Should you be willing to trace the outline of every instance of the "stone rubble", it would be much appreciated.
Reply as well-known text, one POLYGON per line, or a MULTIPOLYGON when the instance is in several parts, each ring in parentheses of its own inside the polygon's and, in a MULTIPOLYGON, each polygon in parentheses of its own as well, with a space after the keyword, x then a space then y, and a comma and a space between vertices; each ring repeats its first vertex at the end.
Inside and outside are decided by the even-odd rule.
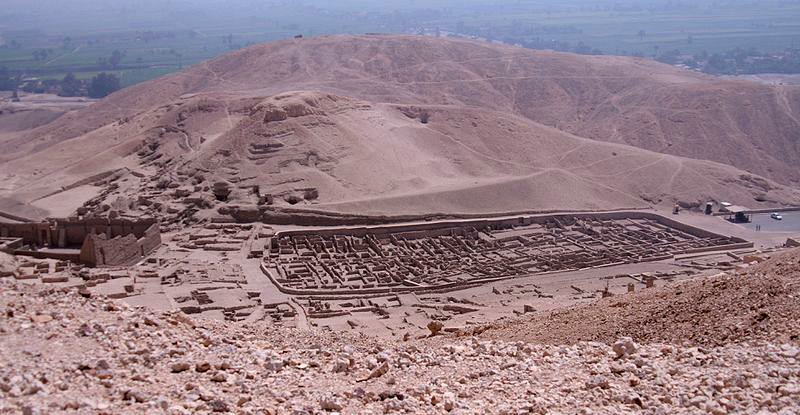
POLYGON ((688 347, 665 344, 638 345, 626 337, 611 345, 588 341, 566 346, 482 340, 476 338, 439 336, 410 342, 388 343, 346 333, 301 331, 256 325, 227 325, 223 322, 190 319, 179 313, 157 314, 100 298, 85 298, 77 292, 64 292, 24 286, 0 281, 0 413, 152 413, 185 414, 201 413, 274 414, 354 413, 363 414, 402 413, 516 414, 521 413, 663 414, 684 413, 766 413, 793 414, 800 405, 800 348, 795 344, 774 344, 762 341, 716 347, 688 347), (53 319, 30 318, 45 315, 53 319))

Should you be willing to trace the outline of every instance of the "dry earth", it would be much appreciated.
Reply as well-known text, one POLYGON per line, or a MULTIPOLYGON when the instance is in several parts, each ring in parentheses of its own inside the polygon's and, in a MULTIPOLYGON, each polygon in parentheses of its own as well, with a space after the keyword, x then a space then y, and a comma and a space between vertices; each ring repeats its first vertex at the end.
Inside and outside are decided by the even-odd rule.
POLYGON ((609 297, 590 304, 540 315, 534 318, 493 325, 482 334, 486 338, 557 343, 586 341, 610 342, 622 335, 630 336, 641 342, 685 343, 697 346, 712 346, 747 340, 759 340, 793 342, 800 340, 800 305, 797 300, 800 295, 800 251, 794 250, 761 263, 742 273, 725 273, 711 277, 683 282, 645 291, 640 294, 609 297))
POLYGON ((14 256, 1 252, 0 253, 0 273, 11 273, 16 271, 17 267, 16 263, 16 259, 14 256))
MULTIPOLYGON (((272 229, 257 224, 267 212, 295 213, 303 224, 357 215, 421 217, 537 211, 598 210, 682 206, 695 209, 709 199, 762 207, 799 204, 798 87, 721 80, 644 60, 570 55, 460 40, 402 36, 335 36, 254 46, 117 93, 86 108, 63 108, 40 96, 43 108, 14 109, 0 114, 0 214, 7 220, 81 214, 128 218, 152 215, 162 220, 166 244, 147 260, 129 268, 88 270, 55 261, 30 262, 0 254, 0 413, 239 413, 243 414, 386 413, 796 414, 800 403, 800 308, 797 304, 800 251, 793 250, 736 273, 744 262, 734 251, 594 271, 585 267, 573 273, 502 282, 466 293, 418 298, 416 311, 397 309, 404 326, 420 330, 429 321, 430 337, 406 332, 403 341, 364 335, 392 318, 374 297, 362 324, 343 316, 343 330, 333 330, 331 321, 312 322, 304 310, 316 308, 278 292, 258 267, 272 229), (472 304, 466 295, 488 299, 484 317, 497 316, 494 301, 522 317, 492 322, 443 327, 439 305, 472 304), (612 282, 616 296, 594 301, 610 273, 661 274, 658 287, 623 296, 620 281, 612 282), (177 311, 159 312, 130 304, 177 308, 174 298, 209 309, 192 317, 177 311), (725 274, 683 282, 663 283, 699 272, 725 274), (249 225, 211 221, 230 214, 249 225), (538 312, 528 301, 535 295, 549 311, 538 312), (569 297, 582 305, 558 308, 569 297)), ((771 243, 793 234, 751 232, 698 213, 690 220, 771 243)), ((767 255, 750 249, 740 255, 767 255)))
MULTIPOLYGON (((680 323, 671 335, 658 336, 640 327, 649 325, 662 330, 664 317, 657 314, 647 323, 635 306, 609 308, 602 302, 592 306, 597 314, 623 316, 616 332, 638 336, 636 340, 595 335, 611 343, 577 342, 596 321, 574 321, 570 329, 559 328, 541 344, 536 336, 525 338, 534 342, 491 340, 475 337, 437 336, 395 343, 337 332, 314 332, 252 324, 236 325, 187 317, 179 313, 157 313, 100 298, 86 298, 77 292, 23 285, 4 278, 0 292, 0 411, 12 413, 154 413, 379 413, 645 413, 662 414, 685 413, 795 413, 800 401, 800 351, 796 337, 798 310, 794 300, 794 284, 800 275, 797 250, 743 274, 682 284, 681 291, 708 292, 710 287, 724 280, 726 286, 717 290, 720 300, 709 299, 709 308, 747 292, 739 314, 766 313, 764 330, 742 330, 735 338, 722 336, 715 315, 688 305, 680 294, 663 297, 662 293, 629 295, 629 304, 652 303, 654 309, 672 304, 676 322, 691 320, 695 331, 711 333, 682 346, 680 323), (766 282, 773 288, 768 303, 761 295, 766 282)), ((744 324, 761 324, 744 318, 744 324)), ((501 337, 496 329, 486 332, 501 337)))
POLYGON ((520 211, 585 210, 681 205, 694 208, 711 199, 764 207, 798 203, 798 88, 717 79, 644 60, 570 55, 461 40, 406 36, 335 36, 270 43, 237 51, 170 76, 125 89, 85 109, 73 111, 41 127, 0 137, 0 196, 6 212, 40 217, 68 214, 82 205, 98 214, 152 215, 170 220, 185 220, 200 211, 213 212, 225 204, 214 199, 215 184, 230 189, 229 204, 255 205, 271 195, 274 207, 292 207, 350 214, 388 215, 479 214, 520 211))

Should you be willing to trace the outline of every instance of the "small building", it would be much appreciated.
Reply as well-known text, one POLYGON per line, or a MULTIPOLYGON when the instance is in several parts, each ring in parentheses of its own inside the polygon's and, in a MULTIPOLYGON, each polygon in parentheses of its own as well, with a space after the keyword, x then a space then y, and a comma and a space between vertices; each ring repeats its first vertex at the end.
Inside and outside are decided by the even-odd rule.
POLYGON ((742 206, 734 205, 729 205, 727 206, 722 206, 720 210, 728 215, 726 215, 727 220, 736 223, 746 223, 750 222, 752 218, 751 209, 742 206))

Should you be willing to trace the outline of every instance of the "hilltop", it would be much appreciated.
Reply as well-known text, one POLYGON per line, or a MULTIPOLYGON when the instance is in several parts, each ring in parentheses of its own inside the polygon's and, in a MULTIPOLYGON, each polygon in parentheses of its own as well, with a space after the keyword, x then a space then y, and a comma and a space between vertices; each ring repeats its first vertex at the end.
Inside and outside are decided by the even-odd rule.
POLYGON ((269 196, 275 205, 347 214, 392 215, 475 214, 555 210, 592 210, 680 204, 693 208, 710 199, 764 207, 798 203, 797 110, 800 98, 796 88, 717 79, 648 61, 629 58, 581 56, 463 40, 408 36, 333 36, 279 42, 246 48, 156 80, 125 89, 85 109, 71 112, 41 127, 5 136, 0 143, 0 176, 5 184, 0 197, 20 211, 67 214, 88 200, 88 210, 100 213, 110 210, 167 217, 191 216, 193 211, 219 207, 212 190, 214 184, 230 189, 230 203, 256 205, 260 196, 269 196), (162 193, 167 188, 176 193, 142 202, 141 195, 162 193))

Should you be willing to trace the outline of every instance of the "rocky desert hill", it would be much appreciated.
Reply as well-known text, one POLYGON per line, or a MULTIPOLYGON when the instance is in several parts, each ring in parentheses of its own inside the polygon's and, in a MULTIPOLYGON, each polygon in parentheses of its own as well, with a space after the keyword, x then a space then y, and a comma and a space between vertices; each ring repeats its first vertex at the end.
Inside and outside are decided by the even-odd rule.
POLYGON ((800 145, 797 118, 800 101, 798 89, 716 79, 648 61, 627 58, 578 56, 462 40, 406 36, 334 36, 284 41, 243 49, 166 77, 123 90, 83 110, 72 112, 36 129, 4 137, 0 143, 0 204, 15 212, 68 213, 88 200, 87 210, 147 213, 164 216, 192 216, 195 211, 217 207, 220 198, 243 205, 268 204, 265 195, 277 206, 374 215, 472 214, 523 211, 634 208, 679 202, 688 207, 710 199, 768 206, 798 203, 800 145))
POLYGON ((633 295, 610 297, 589 304, 538 315, 534 318, 492 325, 482 333, 486 338, 556 343, 587 341, 612 342, 621 335, 630 336, 644 342, 686 343, 698 346, 721 345, 732 342, 763 340, 786 342, 800 342, 800 322, 797 318, 800 311, 797 299, 800 294, 800 250, 795 249, 775 256, 740 273, 727 273, 667 286, 633 295))

